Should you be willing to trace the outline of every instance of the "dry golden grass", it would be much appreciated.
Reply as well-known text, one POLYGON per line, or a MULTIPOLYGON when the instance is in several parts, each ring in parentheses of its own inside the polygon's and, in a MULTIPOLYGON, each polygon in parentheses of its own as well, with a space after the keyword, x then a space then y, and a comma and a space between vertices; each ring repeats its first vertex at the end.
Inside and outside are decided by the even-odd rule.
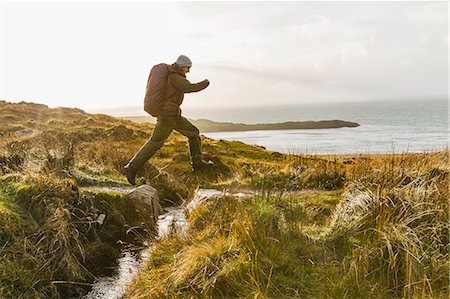
MULTIPOLYGON (((173 134, 166 145, 139 175, 139 182, 156 186, 167 205, 189 198, 198 187, 215 187, 231 191, 254 190, 257 194, 251 198, 224 197, 197 208, 189 216, 191 228, 187 237, 181 238, 174 235, 156 244, 152 257, 130 290, 129 298, 193 297, 316 298, 448 298, 448 241, 449 151, 387 155, 284 155, 241 143, 204 138, 204 152, 220 166, 211 173, 191 174, 185 139, 178 134, 173 134)), ((82 283, 92 281, 92 276, 82 268, 108 256, 114 258, 114 248, 106 246, 125 223, 120 212, 125 206, 121 195, 83 192, 80 186, 129 186, 121 172, 124 164, 146 140, 153 126, 148 124, 137 124, 103 115, 90 115, 78 109, 49 109, 43 105, 6 103, 0 101, 0 282, 0 297, 45 298, 57 296, 61 289, 51 281, 82 283), (105 235, 92 224, 95 216, 91 206, 114 215, 105 235), (106 253, 98 258, 99 247, 106 253)))

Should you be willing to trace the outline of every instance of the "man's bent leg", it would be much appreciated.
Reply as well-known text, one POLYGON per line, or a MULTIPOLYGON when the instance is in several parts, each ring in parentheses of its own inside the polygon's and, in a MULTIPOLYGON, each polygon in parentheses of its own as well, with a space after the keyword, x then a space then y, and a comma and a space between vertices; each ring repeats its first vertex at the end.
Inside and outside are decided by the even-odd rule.
POLYGON ((148 160, 162 147, 164 143, 170 135, 174 127, 174 123, 172 120, 164 119, 158 119, 157 123, 154 129, 150 138, 139 150, 129 162, 126 166, 128 168, 135 172, 141 169, 148 160))
POLYGON ((199 135, 200 133, 197 127, 196 127, 190 122, 185 118, 180 116, 176 125, 174 129, 180 133, 188 138, 188 141, 191 159, 193 163, 202 161, 203 156, 201 150, 202 146, 201 145, 201 140, 199 135))
POLYGON ((207 161, 207 162, 203 160, 203 156, 201 150, 201 140, 199 134, 199 130, 191 123, 186 119, 184 117, 180 117, 175 127, 175 131, 176 130, 188 138, 189 147, 191 156, 191 160, 193 169, 193 171, 199 170, 204 168, 214 166, 214 163, 211 161, 207 161))

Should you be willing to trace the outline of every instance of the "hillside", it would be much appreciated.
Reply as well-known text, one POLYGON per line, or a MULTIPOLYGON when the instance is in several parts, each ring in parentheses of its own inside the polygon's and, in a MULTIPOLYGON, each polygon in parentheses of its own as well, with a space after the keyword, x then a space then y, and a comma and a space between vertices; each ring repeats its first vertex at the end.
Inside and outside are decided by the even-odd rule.
MULTIPOLYGON (((200 119, 196 120, 190 119, 193 124, 198 127, 201 132, 217 132, 240 131, 270 130, 287 130, 310 129, 328 129, 332 128, 355 127, 360 126, 357 123, 339 120, 306 121, 293 121, 280 123, 258 124, 248 124, 225 122, 218 122, 205 119, 200 119)), ((122 118, 125 119, 137 122, 152 122, 154 119, 149 116, 131 116, 122 118)))
POLYGON ((125 194, 131 188, 122 174, 122 168, 149 136, 154 125, 66 108, 51 109, 44 105, 23 102, 15 104, 0 100, 0 298, 63 298, 78 297, 88 292, 96 278, 112 271, 123 247, 145 249, 144 241, 153 239, 151 256, 128 290, 126 298, 266 298, 414 298, 418 297, 447 298, 449 273, 448 239, 449 151, 413 154, 336 156, 286 155, 238 142, 202 138, 204 155, 217 163, 214 170, 198 173, 191 173, 185 138, 175 132, 139 175, 138 184, 150 184, 157 189, 163 207, 176 206, 191 199, 198 187, 224 190, 224 194, 185 212, 189 227, 185 236, 172 232, 165 238, 156 240, 149 215, 137 215, 125 194))

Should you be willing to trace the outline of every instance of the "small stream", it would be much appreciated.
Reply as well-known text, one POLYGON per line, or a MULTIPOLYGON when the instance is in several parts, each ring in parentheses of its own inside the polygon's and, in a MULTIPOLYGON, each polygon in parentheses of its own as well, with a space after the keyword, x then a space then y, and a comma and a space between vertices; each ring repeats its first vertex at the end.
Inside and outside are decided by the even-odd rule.
MULTIPOLYGON (((150 257, 153 248, 150 241, 148 247, 137 254, 128 248, 123 250, 119 259, 116 274, 112 276, 99 278, 94 284, 91 291, 82 298, 87 299, 121 299, 125 294, 129 285, 144 266, 150 257)), ((188 224, 185 214, 185 209, 191 211, 200 204, 213 197, 223 195, 221 191, 210 189, 199 189, 194 197, 187 206, 173 207, 164 208, 164 214, 160 215, 157 222, 158 230, 158 239, 164 238, 172 231, 180 235, 187 234, 188 224)))

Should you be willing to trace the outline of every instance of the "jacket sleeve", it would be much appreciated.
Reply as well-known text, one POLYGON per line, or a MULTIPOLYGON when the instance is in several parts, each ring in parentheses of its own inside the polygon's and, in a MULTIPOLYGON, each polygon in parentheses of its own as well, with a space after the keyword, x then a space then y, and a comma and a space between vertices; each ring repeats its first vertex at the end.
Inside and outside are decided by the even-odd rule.
POLYGON ((175 74, 177 75, 170 75, 169 78, 169 84, 184 93, 196 92, 200 91, 204 89, 209 85, 209 81, 205 80, 194 84, 190 83, 187 79, 180 75, 175 74))

